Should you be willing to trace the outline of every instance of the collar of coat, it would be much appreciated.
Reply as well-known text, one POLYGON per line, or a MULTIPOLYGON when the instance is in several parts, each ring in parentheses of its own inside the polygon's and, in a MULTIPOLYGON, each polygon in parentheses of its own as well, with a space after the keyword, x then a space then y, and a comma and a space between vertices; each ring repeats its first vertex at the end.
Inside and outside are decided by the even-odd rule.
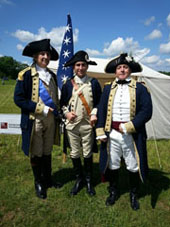
POLYGON ((75 74, 74 79, 77 84, 81 84, 88 83, 93 79, 87 76, 89 75, 87 75, 81 79, 81 78, 76 75, 75 74))
MULTIPOLYGON (((33 63, 30 68, 31 68, 31 76, 33 76, 37 75, 36 65, 33 63)), ((50 68, 46 68, 48 72, 52 72, 48 69, 50 68)))
MULTIPOLYGON (((130 83, 126 85, 133 88, 136 88, 136 83, 137 81, 136 80, 132 78, 130 83)), ((112 83, 111 88, 112 89, 116 88, 118 85, 116 82, 116 78, 112 83)))

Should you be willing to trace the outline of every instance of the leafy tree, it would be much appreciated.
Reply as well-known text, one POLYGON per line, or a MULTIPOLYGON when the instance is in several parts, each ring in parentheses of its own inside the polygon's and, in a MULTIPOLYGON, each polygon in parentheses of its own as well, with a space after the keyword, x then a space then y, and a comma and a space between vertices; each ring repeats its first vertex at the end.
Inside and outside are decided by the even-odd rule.
POLYGON ((7 77, 11 79, 16 79, 19 72, 20 71, 29 65, 25 64, 24 64, 17 61, 12 58, 13 57, 7 56, 2 56, 4 57, 0 57, 0 75, 1 79, 3 77, 7 77))
POLYGON ((170 77, 170 72, 160 71, 158 72, 162 73, 166 75, 169 75, 170 77))

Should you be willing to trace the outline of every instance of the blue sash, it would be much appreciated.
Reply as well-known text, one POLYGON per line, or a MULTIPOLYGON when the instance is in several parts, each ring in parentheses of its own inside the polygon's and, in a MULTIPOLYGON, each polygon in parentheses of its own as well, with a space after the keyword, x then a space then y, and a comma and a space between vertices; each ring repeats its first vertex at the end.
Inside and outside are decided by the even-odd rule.
POLYGON ((40 78, 39 83, 39 93, 40 97, 46 106, 50 107, 54 109, 53 114, 56 116, 58 116, 58 111, 56 106, 49 94, 42 81, 41 80, 40 78))

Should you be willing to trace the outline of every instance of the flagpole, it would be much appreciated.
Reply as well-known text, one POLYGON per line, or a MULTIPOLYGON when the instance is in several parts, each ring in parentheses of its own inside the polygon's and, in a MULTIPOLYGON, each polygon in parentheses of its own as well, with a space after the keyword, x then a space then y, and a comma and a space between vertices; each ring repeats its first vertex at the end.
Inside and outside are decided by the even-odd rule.
MULTIPOLYGON (((70 14, 68 14, 67 17, 67 24, 64 36, 60 53, 59 62, 57 73, 57 81, 60 92, 61 91, 63 83, 64 83, 68 80, 67 79, 72 77, 73 75, 73 68, 71 67, 64 67, 64 64, 72 57, 74 52, 73 37, 72 23, 70 14)), ((64 120, 62 121, 63 131, 63 163, 67 162, 66 161, 67 149, 68 145, 68 141, 64 120)))

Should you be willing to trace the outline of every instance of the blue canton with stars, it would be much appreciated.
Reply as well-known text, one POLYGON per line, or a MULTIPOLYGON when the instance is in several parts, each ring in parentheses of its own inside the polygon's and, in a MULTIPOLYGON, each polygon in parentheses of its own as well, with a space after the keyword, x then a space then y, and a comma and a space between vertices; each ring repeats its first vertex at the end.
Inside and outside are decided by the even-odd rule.
POLYGON ((67 24, 65 33, 64 37, 60 54, 59 63, 58 67, 57 76, 58 86, 61 91, 61 89, 63 84, 68 78, 72 77, 73 73, 73 69, 71 65, 71 67, 64 67, 64 65, 73 55, 73 37, 72 24, 70 15, 67 15, 67 24))

